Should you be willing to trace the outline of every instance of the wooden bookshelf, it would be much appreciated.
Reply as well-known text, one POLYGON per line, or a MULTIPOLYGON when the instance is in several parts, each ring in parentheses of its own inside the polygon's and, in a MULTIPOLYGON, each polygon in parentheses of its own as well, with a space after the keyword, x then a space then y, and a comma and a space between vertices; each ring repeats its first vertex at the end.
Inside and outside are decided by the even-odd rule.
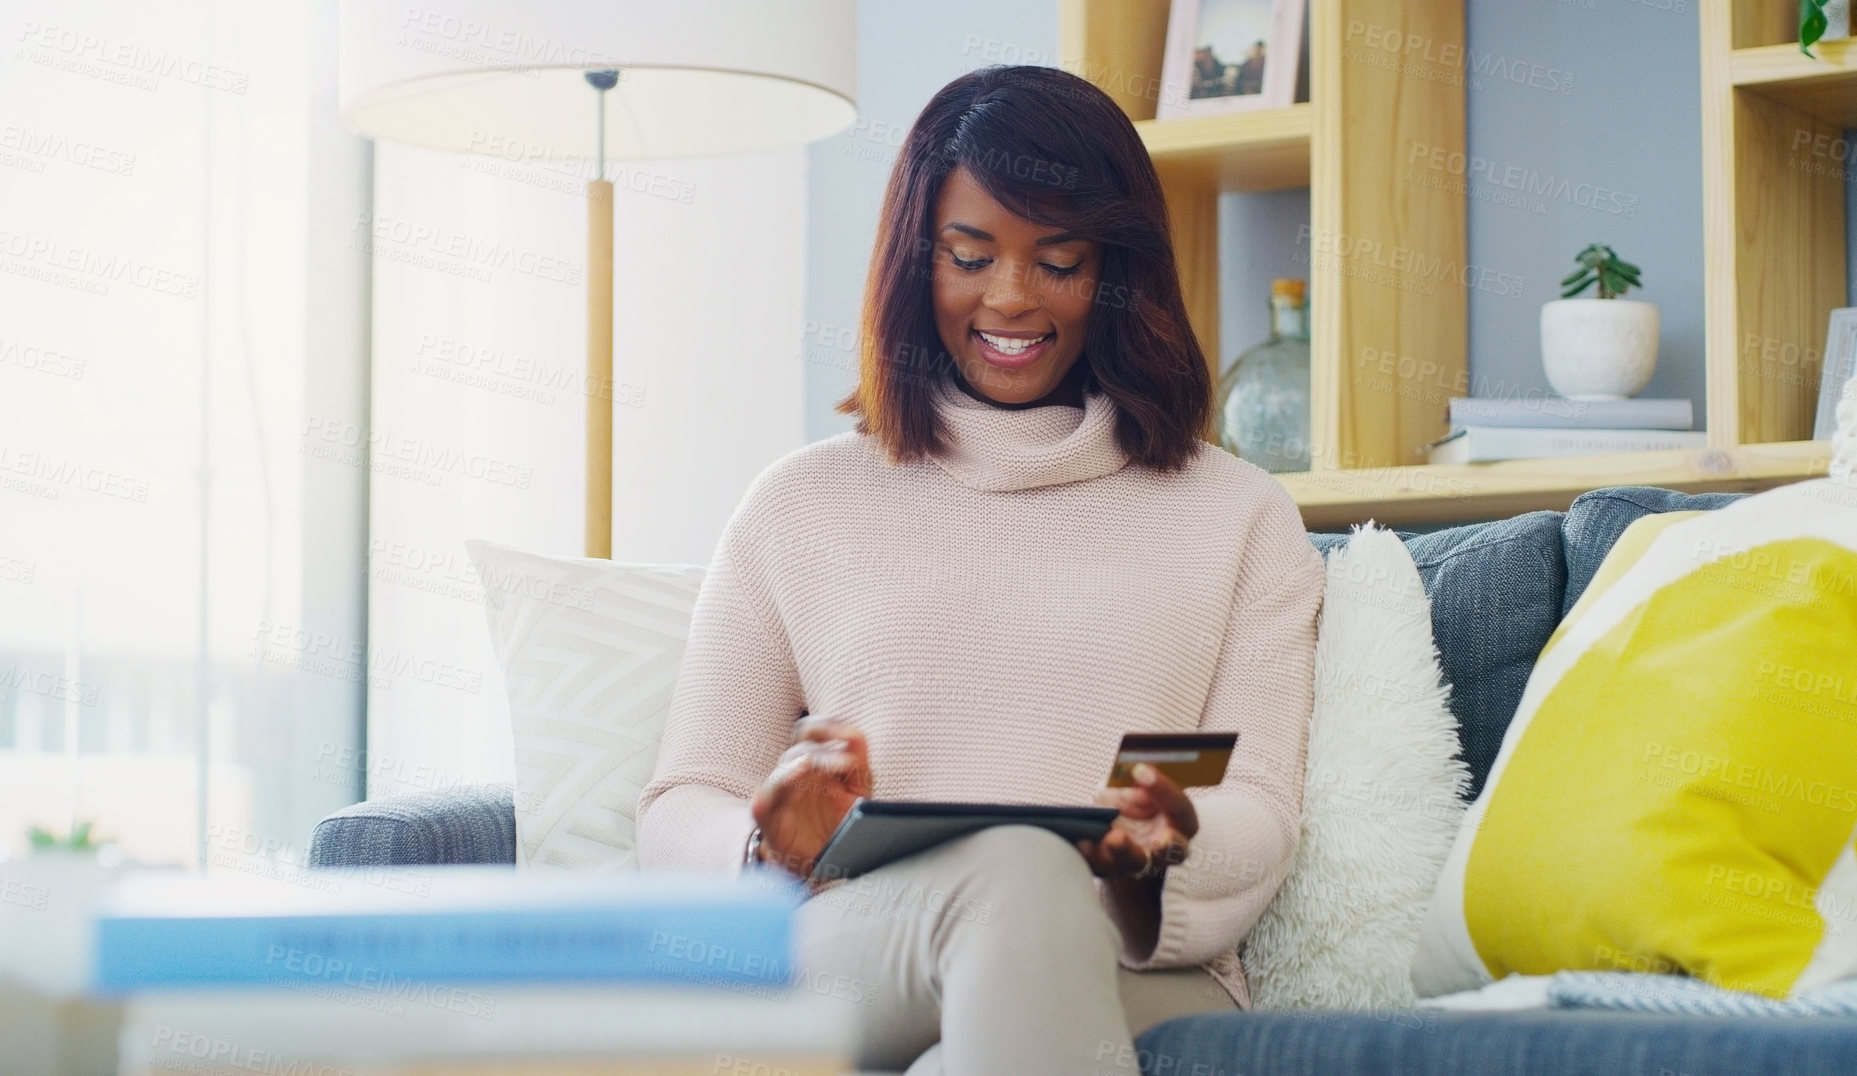
POLYGON ((1797 49, 1797 6, 1736 0, 1701 7, 1706 320, 1710 444, 1723 446, 1793 440, 1811 436, 1827 317, 1846 301, 1845 180, 1857 167, 1844 153, 1843 131, 1857 116, 1857 53, 1848 39, 1819 43, 1815 60, 1797 49))
POLYGON ((1066 67, 1098 82, 1134 120, 1165 187, 1188 312, 1215 374, 1243 341, 1224 341, 1219 332, 1218 197, 1225 192, 1309 187, 1312 471, 1282 477, 1312 527, 1332 528, 1372 517, 1391 525, 1491 518, 1536 508, 1563 508, 1579 492, 1608 485, 1649 484, 1691 490, 1764 488, 1824 473, 1829 447, 1809 440, 1826 316, 1845 296, 1842 176, 1857 175, 1857 160, 1814 171, 1801 156, 1857 124, 1857 47, 1832 41, 1815 62, 1797 53, 1793 6, 1760 0, 1712 0, 1701 7, 1706 250, 1709 449, 1438 467, 1421 465, 1418 448, 1446 432, 1445 400, 1467 384, 1467 302, 1464 192, 1419 182, 1406 168, 1416 145, 1450 154, 1464 151, 1464 77, 1464 13, 1461 3, 1399 0, 1311 0, 1309 27, 1310 101, 1283 109, 1171 121, 1154 120, 1169 4, 1161 0, 1060 0, 1060 54, 1066 67), (1423 50, 1377 50, 1371 41, 1429 42, 1423 50), (1387 354, 1413 373, 1384 375, 1376 361, 1387 354))

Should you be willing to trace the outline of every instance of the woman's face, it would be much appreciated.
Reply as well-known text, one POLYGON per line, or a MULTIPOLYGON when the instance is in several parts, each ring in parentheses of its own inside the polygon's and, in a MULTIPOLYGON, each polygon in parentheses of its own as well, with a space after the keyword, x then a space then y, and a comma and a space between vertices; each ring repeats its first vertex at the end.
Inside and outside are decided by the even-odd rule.
POLYGON ((1081 355, 1100 268, 1099 244, 1019 217, 998 203, 964 166, 948 175, 934 206, 933 303, 940 338, 970 389, 998 403, 1024 403, 1039 399, 1057 387, 1081 355))

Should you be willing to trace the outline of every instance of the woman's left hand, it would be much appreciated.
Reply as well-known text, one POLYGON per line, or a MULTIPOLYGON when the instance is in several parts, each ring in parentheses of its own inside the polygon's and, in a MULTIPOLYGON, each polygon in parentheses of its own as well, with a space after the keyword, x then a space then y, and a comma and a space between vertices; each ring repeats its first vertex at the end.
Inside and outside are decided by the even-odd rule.
POLYGON ((1170 779, 1145 762, 1134 767, 1135 787, 1105 788, 1095 797, 1097 805, 1115 807, 1120 812, 1109 833, 1099 841, 1081 840, 1076 845, 1097 876, 1111 878, 1141 875, 1156 877, 1165 866, 1177 865, 1187 858, 1191 839, 1198 831, 1197 813, 1190 798, 1170 779))

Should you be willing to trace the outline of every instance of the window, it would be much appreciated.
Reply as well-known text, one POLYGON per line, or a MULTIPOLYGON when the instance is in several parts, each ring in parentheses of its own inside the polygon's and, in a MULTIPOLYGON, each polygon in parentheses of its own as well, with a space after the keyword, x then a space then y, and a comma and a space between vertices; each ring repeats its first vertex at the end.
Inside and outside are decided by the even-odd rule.
POLYGON ((64 833, 80 818, 137 859, 249 869, 297 858, 315 820, 359 797, 365 651, 366 466, 324 467, 303 450, 326 424, 366 424, 368 258, 331 224, 367 209, 369 149, 335 120, 334 4, 152 5, 120 3, 42 8, 14 26, 0 72, 0 698, 0 847, 20 851, 28 824, 64 833))

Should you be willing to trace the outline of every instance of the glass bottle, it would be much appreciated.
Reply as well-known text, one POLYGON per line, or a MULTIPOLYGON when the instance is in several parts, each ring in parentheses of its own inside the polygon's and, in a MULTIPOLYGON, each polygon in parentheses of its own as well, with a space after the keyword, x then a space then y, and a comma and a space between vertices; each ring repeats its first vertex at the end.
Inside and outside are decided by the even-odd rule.
POLYGON ((1303 279, 1273 279, 1270 303, 1271 329, 1269 338, 1239 355, 1222 375, 1215 396, 1219 441, 1225 449, 1272 472, 1307 471, 1310 465, 1310 354, 1303 279))

